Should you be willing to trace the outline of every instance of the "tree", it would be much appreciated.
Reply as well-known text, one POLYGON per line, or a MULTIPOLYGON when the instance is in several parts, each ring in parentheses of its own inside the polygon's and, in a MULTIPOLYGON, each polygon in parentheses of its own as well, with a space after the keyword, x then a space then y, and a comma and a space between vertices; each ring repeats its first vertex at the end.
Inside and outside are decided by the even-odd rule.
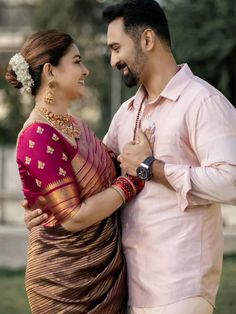
POLYGON ((174 52, 179 62, 188 62, 195 73, 208 81, 222 92, 232 103, 236 105, 236 39, 235 35, 236 27, 236 4, 235 0, 178 0, 163 0, 164 8, 167 14, 173 41, 174 52))
POLYGON ((2 76, 0 79, 0 87, 5 89, 4 90, 4 94, 5 102, 6 118, 0 119, 0 144, 3 145, 10 144, 14 144, 16 141, 16 137, 18 133, 22 127, 24 120, 24 110, 22 110, 22 105, 13 88, 9 87, 4 78, 2 76))

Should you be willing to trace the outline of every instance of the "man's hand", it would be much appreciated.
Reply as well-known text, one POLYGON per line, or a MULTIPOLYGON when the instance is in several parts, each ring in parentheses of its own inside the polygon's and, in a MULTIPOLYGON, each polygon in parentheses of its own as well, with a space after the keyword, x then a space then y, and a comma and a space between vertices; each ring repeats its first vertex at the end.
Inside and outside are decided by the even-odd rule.
MULTIPOLYGON (((30 231, 35 227, 43 223, 48 217, 48 215, 47 214, 42 212, 42 209, 38 208, 39 209, 34 209, 30 208, 28 203, 27 200, 24 200, 21 204, 24 209, 25 209, 24 214, 24 221, 28 230, 30 231)), ((40 197, 38 201, 38 206, 42 208, 44 207, 46 201, 45 200, 43 197, 40 197)))
POLYGON ((152 150, 154 141, 154 137, 153 135, 154 129, 147 129, 144 134, 141 130, 138 130, 135 142, 131 141, 133 142, 127 143, 124 147, 123 151, 118 157, 118 161, 121 163, 120 166, 124 171, 130 175, 136 176, 136 170, 140 163, 144 161, 147 157, 152 156, 152 150))

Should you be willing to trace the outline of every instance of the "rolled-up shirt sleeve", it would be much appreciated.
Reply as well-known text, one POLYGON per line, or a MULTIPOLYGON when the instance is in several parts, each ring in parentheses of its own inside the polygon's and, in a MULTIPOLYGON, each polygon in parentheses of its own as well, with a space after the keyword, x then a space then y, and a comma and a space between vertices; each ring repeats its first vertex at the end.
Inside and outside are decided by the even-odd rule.
POLYGON ((199 161, 199 166, 173 164, 165 163, 165 174, 168 181, 176 192, 179 206, 181 210, 185 210, 190 206, 201 205, 205 205, 216 202, 221 203, 236 204, 236 110, 227 100, 222 94, 209 97, 205 99, 199 104, 198 108, 189 112, 187 119, 191 146, 199 161))

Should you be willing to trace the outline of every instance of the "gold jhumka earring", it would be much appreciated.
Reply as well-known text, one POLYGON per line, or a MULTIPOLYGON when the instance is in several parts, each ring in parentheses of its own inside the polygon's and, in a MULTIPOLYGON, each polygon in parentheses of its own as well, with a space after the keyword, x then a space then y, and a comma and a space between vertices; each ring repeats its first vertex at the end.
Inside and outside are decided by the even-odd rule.
POLYGON ((46 104, 51 105, 53 104, 55 99, 54 98, 54 93, 57 85, 55 80, 54 79, 54 78, 50 80, 48 84, 48 88, 46 94, 46 96, 44 96, 44 100, 46 104))

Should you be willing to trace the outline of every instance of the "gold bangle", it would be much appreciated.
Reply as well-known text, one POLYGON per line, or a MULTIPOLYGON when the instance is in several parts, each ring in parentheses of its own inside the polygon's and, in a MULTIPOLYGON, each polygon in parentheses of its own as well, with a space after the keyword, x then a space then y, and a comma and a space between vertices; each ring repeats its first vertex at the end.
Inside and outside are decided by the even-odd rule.
POLYGON ((118 187, 111 185, 110 187, 113 189, 121 196, 123 204, 127 203, 126 202, 125 196, 124 196, 122 192, 118 187))

